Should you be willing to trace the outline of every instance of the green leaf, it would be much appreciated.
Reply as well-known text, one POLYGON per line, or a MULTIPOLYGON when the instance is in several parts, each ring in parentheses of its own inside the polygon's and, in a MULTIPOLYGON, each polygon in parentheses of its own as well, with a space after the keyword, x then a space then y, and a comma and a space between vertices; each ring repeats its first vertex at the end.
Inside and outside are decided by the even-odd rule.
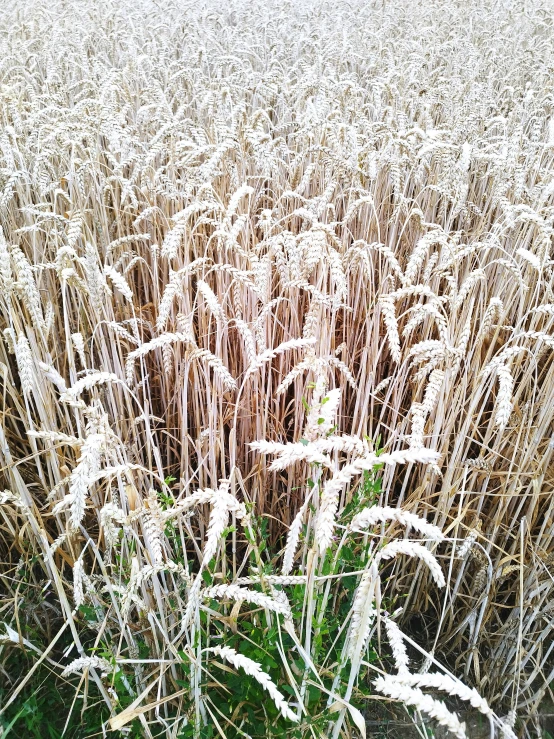
POLYGON ((322 694, 320 690, 314 686, 310 685, 308 687, 309 701, 308 699, 309 704, 318 704, 321 699, 322 694))
POLYGON ((81 614, 89 621, 97 621, 95 609, 91 607, 86 605, 80 605, 78 609, 81 614))

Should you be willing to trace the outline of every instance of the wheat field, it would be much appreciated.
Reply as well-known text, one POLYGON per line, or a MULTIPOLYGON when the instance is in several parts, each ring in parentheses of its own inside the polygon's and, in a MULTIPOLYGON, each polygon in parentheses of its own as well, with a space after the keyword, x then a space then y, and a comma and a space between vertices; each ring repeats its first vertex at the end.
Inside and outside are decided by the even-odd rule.
POLYGON ((483 715, 493 737, 544 737, 538 716, 554 678, 554 465, 554 22, 549 4, 527 1, 279 0, 122 0, 5 0, 0 9, 0 466, 0 737, 77 737, 365 737, 368 706, 392 705, 423 733, 439 725, 456 737, 472 736, 457 712, 462 701, 483 715), (30 722, 38 694, 55 712, 49 732, 30 722))

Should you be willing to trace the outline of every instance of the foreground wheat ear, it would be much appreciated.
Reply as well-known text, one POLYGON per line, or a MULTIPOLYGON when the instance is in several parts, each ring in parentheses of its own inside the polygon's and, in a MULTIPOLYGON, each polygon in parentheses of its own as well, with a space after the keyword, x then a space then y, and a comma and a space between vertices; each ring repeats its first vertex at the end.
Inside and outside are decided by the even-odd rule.
POLYGON ((461 700, 486 718, 494 735, 535 739, 553 678, 554 362, 554 75, 554 19, 541 0, 423 3, 367 1, 207 0, 186 4, 163 0, 3 0, 0 20, 0 732, 17 737, 108 735, 202 739, 225 736, 355 739, 393 701, 425 732, 438 723, 458 737, 471 732, 454 713, 461 700))

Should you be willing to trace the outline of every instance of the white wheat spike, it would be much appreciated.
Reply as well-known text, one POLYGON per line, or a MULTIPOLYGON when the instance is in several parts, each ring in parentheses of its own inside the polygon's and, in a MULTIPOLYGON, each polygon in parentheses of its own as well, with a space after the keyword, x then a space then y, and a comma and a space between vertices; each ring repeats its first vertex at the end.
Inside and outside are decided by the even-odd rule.
POLYGON ((71 335, 71 339, 76 351, 77 351, 82 367, 85 368, 86 367, 85 346, 84 338, 80 332, 76 332, 71 335))
POLYGON ((227 390, 233 391, 237 389, 237 383, 223 363, 220 358, 205 349, 195 348, 189 352, 188 357, 189 361, 198 360, 202 360, 207 366, 211 368, 216 376, 220 379, 227 390))
POLYGON ((460 681, 447 675, 435 673, 415 674, 404 674, 398 678, 403 683, 410 686, 420 688, 429 688, 446 692, 467 702, 474 708, 487 716, 492 716, 493 712, 485 699, 484 700, 474 688, 470 688, 460 681))
POLYGON ((376 461, 372 464, 382 463, 392 465, 410 463, 435 464, 440 460, 440 453, 429 449, 422 448, 418 449, 399 450, 391 453, 383 453, 375 457, 376 461))
POLYGON ((55 443, 60 443, 72 446, 79 446, 83 443, 83 439, 65 434, 60 432, 44 430, 34 431, 36 430, 27 430, 27 435, 33 438, 45 440, 55 443))
POLYGON ((409 661, 404 641, 403 635, 397 624, 391 618, 385 618, 385 627, 387 632, 388 640, 392 650, 395 663, 400 678, 403 679, 404 675, 408 673, 409 661))
POLYGON ((137 346, 139 343, 138 339, 130 333, 120 324, 115 321, 107 321, 106 324, 109 327, 119 336, 134 345, 137 346))
POLYGON ((426 285, 421 285, 405 286, 387 295, 395 301, 403 298, 417 296, 422 297, 426 297, 431 301, 438 304, 441 304, 449 300, 448 296, 444 295, 437 295, 431 288, 426 285))
POLYGON ((382 463, 393 465, 408 462, 436 463, 440 455, 430 450, 418 449, 379 454, 369 454, 364 457, 355 460, 334 472, 333 477, 325 482, 323 488, 320 509, 316 521, 316 538, 319 550, 322 554, 330 546, 333 536, 335 525, 335 518, 338 507, 339 496, 344 486, 348 484, 355 475, 359 475, 366 470, 372 470, 377 464, 382 463))
POLYGON ((255 362, 257 354, 256 353, 256 342, 253 334, 246 322, 238 318, 235 318, 235 323, 243 341, 245 354, 249 365, 251 365, 255 362))
POLYGON ((305 461, 310 464, 318 463, 327 466, 331 465, 329 457, 310 444, 303 444, 299 442, 289 444, 280 452, 278 457, 272 462, 269 469, 273 471, 285 469, 299 461, 305 461))
POLYGON ((333 537, 340 494, 345 485, 349 483, 352 478, 357 472, 353 465, 349 465, 335 472, 332 478, 324 483, 319 512, 316 520, 315 535, 319 551, 322 555, 331 544, 333 537))
POLYGON ((3 334, 7 347, 7 351, 11 354, 15 354, 15 333, 12 327, 8 327, 3 330, 3 334))
POLYGON ((441 530, 434 525, 429 523, 417 515, 401 509, 397 509, 390 507, 373 506, 364 509, 359 513, 354 516, 349 526, 349 530, 364 530, 379 523, 383 523, 389 521, 395 521, 407 527, 409 526, 428 539, 436 541, 443 541, 445 537, 441 530))
POLYGON ((150 352, 170 344, 182 342, 191 344, 191 340, 189 335, 181 332, 175 333, 164 333, 148 342, 143 344, 127 356, 126 365, 126 379, 128 384, 132 384, 134 364, 136 359, 146 356, 150 352))
POLYGON ((185 628, 189 626, 193 618, 198 612, 198 607, 200 603, 200 594, 203 581, 200 573, 199 573, 188 590, 188 598, 183 619, 183 627, 185 628))
POLYGON ((393 378, 391 377, 387 377, 378 384, 375 388, 373 392, 374 395, 377 395, 385 389, 386 389, 391 382, 393 378))
POLYGON ((375 561, 362 576, 354 597, 352 608, 352 615, 349 628, 348 643, 348 655, 351 660, 358 660, 365 650, 377 612, 374 603, 378 587, 379 577, 375 561))
POLYGON ((8 295, 11 293, 14 283, 14 279, 12 273, 10 256, 8 246, 4 236, 2 226, 0 226, 0 283, 4 292, 8 295))
POLYGON ((411 347, 407 358, 425 356, 437 353, 442 356, 446 354, 447 348, 444 342, 432 339, 420 342, 411 347))
POLYGON ((206 259, 201 259, 194 262, 176 272, 170 271, 170 275, 169 280, 165 287, 162 297, 158 306, 158 314, 156 324, 158 332, 164 332, 174 300, 181 288, 181 283, 186 275, 193 272, 199 262, 204 263, 206 259))
POLYGON ((512 375, 508 366, 502 363, 497 369, 497 375, 499 383, 499 389, 496 404, 495 424, 500 427, 504 427, 508 422, 513 408, 512 397, 514 382, 512 375))
POLYGON ((369 454, 368 443, 354 436, 342 435, 312 440, 307 444, 300 442, 285 444, 262 440, 251 442, 249 446, 262 454, 271 454, 288 459, 289 455, 295 457, 294 461, 303 459, 312 462, 316 462, 328 466, 330 461, 326 454, 332 452, 340 451, 361 456, 369 454))
POLYGON ((106 542, 109 547, 113 547, 117 544, 121 530, 122 529, 114 524, 117 523, 127 523, 123 510, 113 503, 107 503, 100 511, 100 521, 106 542))
POLYGON ((425 694, 418 688, 414 688, 403 683, 397 677, 378 677, 373 684, 377 691, 405 704, 413 706, 435 719, 438 723, 444 726, 459 739, 467 739, 464 724, 460 722, 456 714, 449 711, 444 703, 425 694))
POLYGON ((416 245, 408 261, 404 275, 404 284, 407 286, 411 286, 416 276, 424 261, 433 242, 439 240, 441 237, 444 241, 443 235, 439 236, 436 232, 432 231, 421 238, 416 245))
POLYGON ((69 522, 72 530, 77 530, 84 516, 89 487, 94 476, 98 472, 100 460, 100 451, 105 443, 105 434, 90 434, 85 440, 81 448, 81 454, 77 464, 69 477, 69 492, 53 509, 54 516, 69 505, 71 509, 69 522))
POLYGON ((140 568, 138 558, 134 556, 131 562, 131 571, 127 585, 121 595, 121 613, 123 618, 127 620, 130 609, 134 603, 139 609, 146 607, 145 606, 142 600, 137 594, 139 584, 138 579, 140 568))
POLYGON ((478 338, 482 339, 487 336, 492 331, 495 320, 502 314, 503 308, 503 304, 500 298, 496 297, 492 297, 490 300, 479 329, 478 338))
POLYGON ((277 707, 284 717, 293 722, 299 722, 298 716, 292 711, 284 697, 279 691, 277 687, 268 674, 263 671, 258 663, 238 653, 232 648, 224 646, 216 646, 218 647, 207 648, 209 652, 224 659, 236 668, 240 668, 247 674, 253 677, 267 691, 277 707))
POLYGON ((438 562, 432 553, 423 546, 411 541, 403 540, 401 541, 394 541, 386 545, 376 556, 375 560, 377 565, 382 560, 390 559, 395 557, 399 554, 403 554, 416 557, 422 560, 428 567, 433 578, 439 587, 444 587, 446 583, 442 570, 438 562))
POLYGON ((356 381, 351 371, 347 365, 336 357, 331 355, 321 359, 321 363, 334 367, 339 370, 344 377, 347 381, 353 390, 357 390, 358 388, 356 381))
POLYGON ((116 383, 122 382, 114 373, 104 372, 96 372, 85 376, 79 380, 72 386, 63 393, 60 397, 60 401, 65 402, 74 402, 85 390, 89 390, 94 387, 100 384, 116 383))
POLYGON ((29 342, 25 335, 21 334, 18 339, 15 345, 15 352, 17 365, 21 382, 21 386, 24 394, 28 396, 32 393, 35 388, 34 361, 29 342))
POLYGON ((368 249, 378 251, 384 255, 396 275, 401 279, 403 279, 403 272, 397 259, 394 253, 390 247, 381 243, 376 243, 366 244, 366 242, 359 240, 352 245, 359 244, 368 249))
POLYGON ((204 548, 202 561, 204 566, 208 564, 212 557, 216 554, 220 539, 227 525, 230 511, 238 512, 240 518, 243 514, 241 507, 242 505, 228 492, 229 488, 229 481, 222 480, 218 489, 212 497, 212 510, 210 516, 206 541, 204 548))
MULTIPOLYGON (((305 584, 307 580, 307 575, 263 575, 263 581, 273 585, 292 586, 300 584, 305 584)), ((252 585, 261 584, 261 578, 259 577, 248 576, 235 579, 235 584, 240 585, 252 585)))
POLYGON ((243 601, 254 604, 266 609, 283 615, 289 619, 291 615, 290 608, 283 603, 272 598, 262 593, 241 587, 235 584, 221 584, 202 591, 201 597, 205 599, 231 599, 237 601, 243 601))
POLYGON ((325 397, 321 399, 318 415, 317 423, 320 428, 322 437, 324 436, 332 429, 335 424, 335 420, 341 396, 341 391, 339 388, 335 388, 326 393, 325 397))
POLYGON ((293 339, 282 343, 274 349, 269 349, 257 356, 255 362, 249 366, 245 374, 245 378, 254 373, 266 363, 270 361, 279 355, 294 349, 302 349, 308 346, 313 346, 316 342, 316 338, 309 338, 305 339, 293 339))
POLYGON ((379 299, 379 303, 383 317, 387 333, 387 337, 392 358, 395 363, 399 364, 401 360, 400 340, 394 302, 392 295, 381 295, 379 299))
POLYGON ((283 576, 288 576, 292 569, 301 531, 309 500, 309 497, 298 511, 289 529, 283 558, 282 573, 283 576))
POLYGON ((204 299, 212 314, 215 318, 219 327, 226 325, 226 319, 224 311, 217 297, 208 284, 204 281, 199 279, 197 282, 197 289, 204 299))
POLYGON ((49 553, 53 556, 58 550, 61 545, 68 539, 68 535, 65 531, 64 533, 60 535, 50 544, 49 549, 49 553))
POLYGON ((212 502, 213 498, 217 495, 216 491, 209 489, 205 489, 199 490, 181 500, 177 501, 173 507, 166 509, 163 513, 164 520, 167 520, 180 513, 188 511, 194 507, 212 502))
POLYGON ((304 432, 305 439, 312 442, 323 436, 319 427, 319 421, 322 399, 326 391, 328 381, 326 376, 322 371, 317 375, 314 388, 313 388, 311 405, 306 420, 304 432))
POLYGON ((419 403, 413 403, 411 409, 411 424, 410 449, 415 450, 423 448, 424 440, 424 434, 426 415, 423 405, 419 403))
POLYGON ((84 602, 84 595, 83 584, 84 580, 83 575, 84 572, 82 556, 75 561, 73 568, 73 587, 75 607, 79 608, 84 602))
POLYGON ((454 307, 460 307, 476 283, 482 280, 486 280, 486 272, 480 268, 475 270, 466 278, 459 291, 454 302, 454 307))
POLYGON ((121 274, 114 268, 110 266, 106 266, 104 269, 105 276, 109 277, 114 285, 131 304, 133 301, 133 294, 132 290, 124 276, 121 274))
POLYGON ((531 312, 537 314, 542 314, 547 315, 554 316, 554 304, 544 304, 532 309, 531 312))
POLYGON ((469 534, 457 548, 456 551, 456 556, 463 559, 468 555, 477 539, 477 529, 472 529, 469 534))
POLYGON ((44 330, 45 324, 42 309, 42 301, 41 296, 36 284, 34 274, 30 264, 22 250, 16 246, 11 246, 11 255, 17 278, 17 284, 20 288, 23 299, 33 322, 37 328, 44 330))
POLYGON ((516 254, 526 261, 535 269, 540 272, 542 267, 541 260, 537 255, 530 251, 522 247, 521 247, 516 250, 516 254))
POLYGON ((173 219, 176 224, 172 230, 168 232, 162 245, 161 256, 171 260, 177 256, 182 237, 186 232, 189 227, 188 220, 194 214, 209 210, 215 211, 219 211, 223 210, 222 206, 214 202, 206 201, 202 202, 194 202, 174 215, 173 219))
POLYGON ((285 392, 286 390, 294 380, 312 367, 313 362, 310 358, 302 361, 295 365, 291 371, 285 376, 274 393, 278 396, 285 392))
POLYGON ((432 412, 436 404, 440 390, 442 386, 445 374, 444 370, 434 369, 430 374, 423 401, 422 406, 423 411, 428 414, 432 412))
POLYGON ((259 440, 254 442, 250 442, 249 445, 251 448, 257 451, 262 454, 280 454, 286 450, 289 444, 285 444, 277 442, 272 442, 265 440, 259 440))
POLYGON ((89 657, 81 657, 74 660, 63 670, 62 675, 64 677, 74 674, 80 674, 86 669, 94 668, 101 671, 102 675, 106 675, 112 672, 113 668, 109 661, 101 657, 95 656, 89 657))
POLYGON ((164 531, 164 515, 155 491, 152 490, 144 502, 142 522, 145 538, 153 565, 160 565, 163 561, 163 546, 162 542, 164 531))
MULTIPOLYGON (((118 247, 135 242, 146 242, 150 241, 150 235, 145 233, 141 234, 132 234, 118 238, 108 244, 106 248, 106 253, 110 254, 118 247)), ((137 225, 142 220, 154 211, 159 210, 157 207, 146 209, 135 221, 133 225, 137 225)))
POLYGON ((224 229, 230 227, 232 216, 236 213, 240 201, 243 197, 252 195, 254 192, 254 188, 244 183, 232 194, 227 207, 222 225, 224 229))
POLYGON ((369 447, 366 441, 354 436, 348 435, 343 435, 337 436, 333 435, 326 438, 317 439, 309 443, 315 448, 322 452, 330 453, 331 452, 344 452, 348 454, 354 454, 359 456, 363 456, 369 453, 369 447))

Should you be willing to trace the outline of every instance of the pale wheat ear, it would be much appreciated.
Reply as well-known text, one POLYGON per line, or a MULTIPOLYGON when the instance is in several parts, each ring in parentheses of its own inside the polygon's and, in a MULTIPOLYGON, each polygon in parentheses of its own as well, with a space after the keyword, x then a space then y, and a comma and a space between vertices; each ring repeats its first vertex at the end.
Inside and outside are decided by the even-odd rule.
POLYGON ((234 600, 239 604, 243 602, 260 606, 278 614, 282 614, 285 618, 290 619, 292 614, 290 608, 287 604, 258 592, 235 585, 219 585, 204 590, 201 594, 202 598, 207 599, 213 598, 219 600, 234 600))
POLYGON ((307 495, 306 500, 297 513, 289 529, 282 565, 282 574, 285 576, 289 575, 293 567, 295 556, 299 541, 301 529, 304 520, 311 495, 307 495))
POLYGON ((76 673, 78 674, 84 671, 92 668, 97 669, 103 674, 109 674, 113 669, 111 663, 103 658, 94 656, 92 657, 82 657, 76 659, 65 668, 62 674, 63 676, 67 676, 76 673))
POLYGON ((403 638, 403 634, 394 621, 387 617, 384 620, 389 643, 392 650, 396 669, 403 681, 405 675, 409 674, 409 661, 403 638))
POLYGON ((365 508, 353 517, 348 527, 350 531, 364 530, 379 523, 383 523, 389 521, 395 521, 421 534, 424 538, 437 541, 441 541, 445 539, 443 532, 437 527, 418 516, 402 509, 396 509, 389 507, 372 506, 365 508))
POLYGON ((465 724, 461 723, 457 715, 449 710, 443 702, 432 698, 422 692, 419 688, 415 688, 405 684, 395 677, 380 677, 373 682, 376 690, 408 706, 412 706, 433 718, 441 725, 445 727, 451 734, 459 739, 468 739, 465 724))
POLYGON ((459 680, 447 675, 436 673, 410 674, 405 671, 400 674, 400 670, 398 678, 401 683, 413 687, 433 689, 442 691, 465 701, 496 724, 504 737, 511 739, 515 739, 515 734, 512 729, 507 723, 499 721, 494 715, 492 710, 485 699, 481 697, 476 690, 465 685, 459 680))
POLYGON ((213 647, 208 649, 209 652, 224 659, 235 667, 244 670, 246 674, 250 675, 256 679, 268 693, 281 713, 290 721, 295 722, 299 722, 299 717, 290 708, 283 695, 280 693, 268 674, 263 671, 258 663, 238 653, 233 649, 229 647, 213 647))

